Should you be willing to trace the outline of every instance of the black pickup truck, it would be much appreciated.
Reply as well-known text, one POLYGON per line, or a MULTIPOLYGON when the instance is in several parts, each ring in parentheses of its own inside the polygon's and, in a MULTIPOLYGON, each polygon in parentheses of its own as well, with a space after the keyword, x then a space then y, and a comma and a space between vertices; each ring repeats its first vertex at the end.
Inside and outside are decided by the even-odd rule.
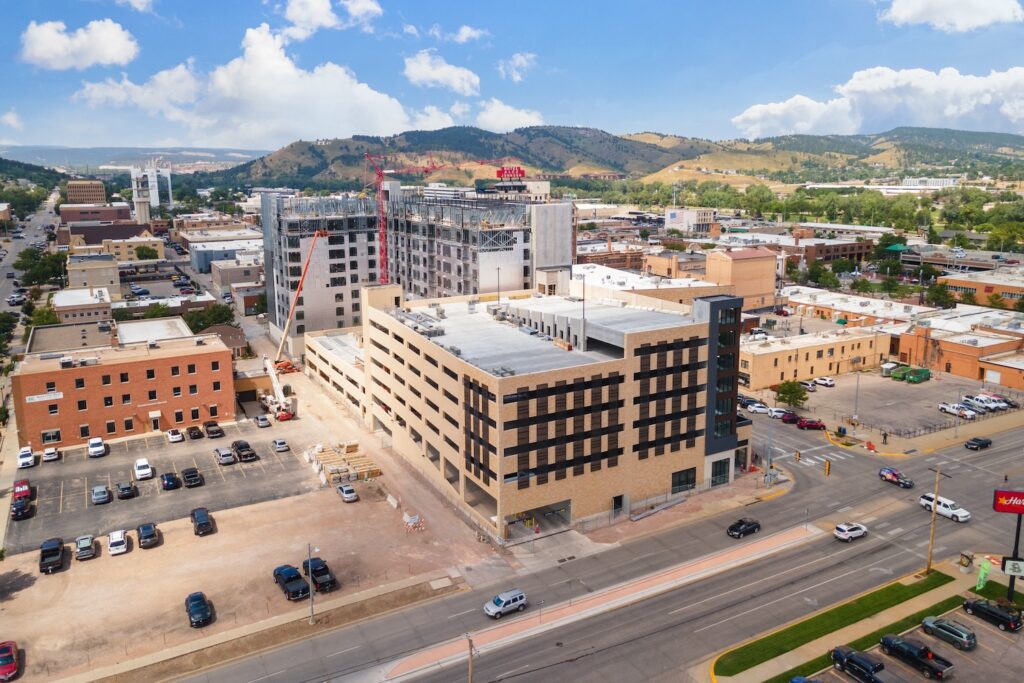
POLYGON ((40 547, 40 556, 39 567, 40 573, 50 574, 63 568, 65 548, 62 538, 52 538, 44 541, 40 547))
POLYGON ((924 644, 916 640, 906 639, 894 634, 886 634, 881 638, 880 648, 884 654, 889 655, 901 660, 913 668, 918 670, 927 678, 945 679, 951 676, 953 672, 953 663, 937 654, 924 644))
POLYGON ((309 586, 306 580, 302 578, 297 569, 290 565, 283 565, 276 568, 273 573, 274 580, 279 586, 287 598, 292 601, 304 599, 309 596, 309 586))
POLYGON ((890 674, 885 668, 884 663, 866 653, 843 646, 830 649, 829 654, 835 669, 844 673, 849 677, 862 683, 902 683, 901 679, 890 674))
POLYGON ((310 577, 317 592, 328 592, 338 587, 338 582, 325 561, 318 557, 314 557, 303 561, 302 566, 303 574, 310 577))

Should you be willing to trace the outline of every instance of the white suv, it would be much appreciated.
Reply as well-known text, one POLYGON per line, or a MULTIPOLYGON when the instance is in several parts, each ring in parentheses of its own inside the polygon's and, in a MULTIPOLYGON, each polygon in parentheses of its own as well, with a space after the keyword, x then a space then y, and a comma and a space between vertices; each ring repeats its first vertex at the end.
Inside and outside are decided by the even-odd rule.
POLYGON ((138 480, 151 479, 154 475, 153 470, 147 459, 143 458, 135 460, 134 467, 134 474, 136 479, 138 480))
MULTIPOLYGON (((967 510, 960 507, 954 501, 940 496, 936 508, 936 513, 958 522, 966 522, 971 519, 971 515, 967 510)), ((919 504, 927 510, 931 511, 935 498, 933 493, 924 493, 919 500, 919 504)))

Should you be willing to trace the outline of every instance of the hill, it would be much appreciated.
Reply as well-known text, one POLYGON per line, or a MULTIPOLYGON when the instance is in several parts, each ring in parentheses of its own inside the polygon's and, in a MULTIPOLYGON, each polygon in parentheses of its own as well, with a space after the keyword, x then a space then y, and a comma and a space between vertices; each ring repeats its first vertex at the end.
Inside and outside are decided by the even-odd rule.
POLYGON ((160 147, 156 148, 136 147, 76 147, 37 145, 2 145, 0 149, 0 156, 18 161, 61 169, 69 172, 80 172, 88 175, 99 171, 101 166, 122 167, 148 165, 157 160, 160 164, 180 166, 189 165, 201 168, 206 165, 216 169, 235 165, 267 154, 267 150, 254 150, 227 148, 181 147, 160 147))
POLYGON ((0 186, 19 179, 24 179, 48 189, 53 187, 66 178, 64 174, 44 167, 12 160, 0 157, 0 186))

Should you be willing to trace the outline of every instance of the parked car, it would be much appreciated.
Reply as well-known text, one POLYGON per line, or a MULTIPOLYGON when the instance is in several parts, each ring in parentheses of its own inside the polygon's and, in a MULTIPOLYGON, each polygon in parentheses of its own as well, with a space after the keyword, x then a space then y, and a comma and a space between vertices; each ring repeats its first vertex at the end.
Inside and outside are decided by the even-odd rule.
POLYGON ((969 521, 971 517, 970 513, 952 500, 940 496, 936 505, 934 494, 929 492, 922 495, 919 499, 919 504, 928 511, 935 507, 937 514, 941 515, 961 523, 969 521))
POLYGON ((895 468, 889 467, 884 467, 879 470, 879 477, 884 481, 898 485, 901 488, 914 488, 914 482, 908 478, 895 468))
POLYGON ((181 471, 181 476, 183 483, 186 488, 191 488, 203 485, 204 481, 202 476, 198 469, 194 467, 186 468, 181 471))
POLYGON ((793 412, 789 411, 782 415, 781 419, 783 423, 788 424, 798 424, 800 420, 800 416, 793 412))
POLYGON ((885 667, 881 661, 866 653, 844 646, 832 648, 829 653, 833 663, 833 668, 844 673, 858 681, 869 683, 886 680, 900 680, 891 678, 882 678, 885 667))
POLYGON ((283 452, 289 450, 289 445, 285 439, 274 439, 272 443, 273 448, 275 452, 283 452))
POLYGON ((11 681, 18 677, 20 669, 18 644, 14 641, 5 641, 0 644, 0 681, 11 681))
POLYGON ((131 290, 132 294, 138 296, 142 296, 149 295, 151 291, 146 288, 136 288, 131 290))
POLYGON ((270 427, 271 423, 267 416, 262 414, 254 417, 253 420, 257 427, 262 428, 270 427))
POLYGON ((219 465, 224 465, 236 463, 234 452, 230 449, 225 447, 216 447, 214 451, 215 458, 219 465))
POLYGON ((781 408, 771 408, 768 414, 770 418, 775 419, 782 419, 786 414, 792 412, 787 409, 781 408))
POLYGON ((106 454, 106 445, 101 437, 91 437, 87 444, 87 453, 88 457, 100 457, 106 454))
POLYGON ((999 394, 991 392, 985 392, 984 396, 985 395, 990 396, 1003 402, 1010 408, 1016 409, 1020 407, 1020 403, 1014 399, 1002 394, 999 394))
POLYGON ((836 383, 833 377, 824 376, 826 377, 819 377, 814 380, 815 384, 826 387, 835 387, 836 383))
POLYGON ((867 536, 868 530, 864 524, 844 522, 837 525, 834 531, 834 537, 845 542, 851 542, 857 538, 867 536))
POLYGON ((195 294, 196 290, 192 287, 183 287, 178 290, 181 295, 188 295, 195 294))
POLYGON ((522 612, 529 605, 525 594, 521 589, 514 589, 500 593, 484 604, 483 610, 485 614, 495 619, 499 619, 505 614, 514 611, 522 612))
POLYGON ((95 545, 95 538, 91 535, 83 535, 75 538, 75 558, 80 561, 92 558, 96 556, 95 545))
POLYGON ((302 578, 297 568, 290 565, 283 565, 274 569, 273 574, 274 580, 288 599, 293 601, 307 598, 309 595, 309 586, 306 580, 302 578))
POLYGON ((191 627, 196 628, 202 627, 211 623, 213 616, 211 603, 202 592, 196 592, 187 596, 185 600, 185 609, 189 619, 189 623, 191 627))
POLYGON ((131 482, 119 482, 115 485, 117 498, 121 500, 131 499, 137 495, 137 487, 131 482))
POLYGON ((247 441, 243 440, 237 440, 232 442, 231 447, 238 460, 242 462, 252 461, 257 459, 257 455, 247 441))
POLYGON ((172 472, 168 472, 161 475, 160 479, 161 483, 161 488, 166 491, 181 488, 181 481, 177 474, 172 472))
POLYGON ((18 453, 17 460, 17 468, 29 468, 35 466, 35 456, 29 445, 21 448, 18 453))
POLYGON ((213 438, 224 437, 224 432, 223 430, 216 421, 208 421, 203 423, 203 429, 207 437, 213 438))
POLYGON ((30 500, 26 499, 22 499, 20 500, 13 500, 12 503, 10 513, 11 519, 15 521, 19 521, 30 518, 35 510, 30 500))
POLYGON ((953 672, 953 663, 932 650, 924 644, 916 640, 904 638, 895 634, 885 634, 880 640, 880 650, 885 654, 901 660, 912 668, 921 672, 925 678, 945 679, 951 676, 953 672))
POLYGON ((185 437, 179 429, 173 428, 167 431, 166 434, 168 442, 171 443, 183 442, 185 437))
POLYGON ((958 650, 972 650, 977 646, 977 640, 974 631, 960 622, 942 617, 927 616, 922 620, 922 630, 925 634, 934 636, 951 644, 958 650))
POLYGON ((314 589, 318 592, 328 592, 338 587, 338 582, 325 561, 318 557, 313 558, 302 561, 302 568, 303 574, 309 577, 313 584, 314 589))
POLYGON ((48 447, 43 450, 42 459, 45 462, 49 462, 56 461, 60 459, 60 452, 57 448, 53 447, 48 447))
POLYGON ((154 475, 153 469, 146 458, 140 458, 135 461, 133 468, 134 475, 137 480, 143 480, 152 478, 154 475))
POLYGON ((194 534, 198 536, 203 536, 214 532, 215 530, 212 518, 207 508, 203 507, 194 508, 190 513, 190 519, 193 525, 194 534))
POLYGON ((802 430, 812 429, 813 430, 826 430, 826 426, 821 420, 810 418, 800 418, 797 423, 797 427, 802 430))
POLYGON ((14 482, 13 486, 12 501, 14 502, 29 501, 32 497, 32 490, 30 480, 26 479, 22 479, 14 482))
POLYGON ((90 495, 90 499, 93 505, 99 505, 109 503, 111 500, 111 493, 106 485, 97 485, 92 487, 90 495))
POLYGON ((977 414, 976 412, 959 403, 942 402, 938 404, 938 409, 944 413, 958 416, 962 419, 974 419, 977 414))
POLYGON ((1001 605, 995 601, 978 598, 964 600, 963 608, 967 614, 976 615, 980 618, 993 624, 1003 631, 1017 631, 1021 629, 1021 612, 1011 607, 1001 605))
POLYGON ((816 384, 812 381, 800 381, 799 383, 806 391, 811 392, 816 392, 816 384))
POLYGON ((972 450, 982 450, 990 447, 993 443, 991 439, 983 437, 973 437, 966 442, 965 443, 965 448, 972 450))
POLYGON ((747 410, 752 413, 759 414, 769 414, 770 410, 768 406, 762 403, 758 403, 754 402, 756 403, 751 403, 747 406, 747 410))
POLYGON ((354 488, 348 484, 340 484, 335 487, 337 492, 344 502, 349 503, 358 501, 359 497, 354 488))
POLYGON ((202 430, 197 426, 191 426, 186 429, 187 434, 190 439, 195 440, 203 438, 204 434, 202 430))
POLYGON ((127 553, 128 549, 128 539, 126 530, 115 530, 108 533, 108 551, 111 556, 127 553))
POLYGON ((39 567, 40 573, 46 574, 50 574, 63 568, 65 552, 65 547, 62 538, 56 537, 44 540, 40 546, 40 554, 39 567))
POLYGON ((155 523, 145 523, 140 525, 136 529, 139 547, 145 549, 156 547, 160 541, 160 534, 155 523))
POLYGON ((758 400, 750 397, 745 396, 741 394, 738 397, 737 401, 739 405, 745 408, 752 403, 760 402, 758 400))
POLYGON ((761 530, 761 526, 759 522, 751 518, 741 518, 728 527, 727 531, 727 535, 734 538, 741 538, 752 533, 756 533, 761 530))
POLYGON ((962 397, 960 403, 979 414, 984 414, 994 409, 988 407, 982 402, 976 399, 974 396, 967 395, 962 397))

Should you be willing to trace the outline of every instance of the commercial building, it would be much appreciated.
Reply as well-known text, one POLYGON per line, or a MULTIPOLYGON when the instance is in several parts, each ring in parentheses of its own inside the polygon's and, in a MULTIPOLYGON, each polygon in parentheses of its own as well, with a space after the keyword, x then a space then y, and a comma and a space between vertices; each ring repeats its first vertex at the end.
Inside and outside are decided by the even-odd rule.
POLYGON ((364 422, 366 414, 364 356, 362 340, 362 327, 307 332, 305 336, 305 374, 313 379, 329 394, 338 400, 352 416, 364 422))
POLYGON ((172 240, 177 238, 180 233, 198 230, 203 230, 211 232, 221 230, 237 230, 249 227, 246 223, 228 214, 217 212, 213 213, 180 214, 174 217, 170 233, 172 240))
POLYGON ((211 263, 216 261, 233 260, 238 258, 240 254, 254 253, 264 248, 263 239, 242 239, 244 240, 205 242, 192 244, 188 252, 191 267, 199 273, 211 273, 211 263))
POLYGON ((61 205, 59 209, 62 224, 66 225, 72 223, 86 221, 111 222, 116 221, 127 221, 131 219, 131 213, 129 205, 123 202, 116 202, 111 204, 66 203, 61 205))
POLYGON ((160 239, 153 236, 140 235, 124 239, 104 239, 97 245, 69 246, 69 252, 77 254, 111 254, 118 263, 125 263, 142 261, 165 260, 164 242, 160 239), (157 254, 155 258, 140 258, 137 251, 141 248, 151 250, 157 254))
POLYGON ((610 237, 605 240, 590 240, 578 239, 576 245, 576 264, 596 264, 618 269, 641 270, 644 264, 648 249, 636 243, 617 241, 613 241, 610 237))
POLYGON ((12 220, 12 215, 10 205, 9 203, 0 203, 0 221, 8 221, 12 220))
POLYGON ((162 205, 173 206, 172 181, 170 168, 148 167, 144 168, 132 167, 130 173, 133 190, 133 196, 144 193, 151 209, 156 209, 162 205))
POLYGON ((996 296, 1003 300, 1005 305, 1012 308, 1024 295, 1024 267, 1001 267, 993 271, 959 273, 940 276, 936 282, 943 285, 959 299, 968 293, 973 294, 978 303, 986 303, 990 297, 996 296))
POLYGON ((204 292, 200 294, 174 296, 157 299, 146 296, 136 299, 116 301, 111 304, 111 312, 119 317, 124 317, 128 319, 141 319, 153 308, 157 306, 166 307, 168 315, 181 316, 191 311, 206 310, 218 302, 213 295, 204 292))
POLYGON ((721 235, 721 227, 718 223, 718 213, 716 208, 670 208, 665 210, 664 222, 665 230, 674 229, 692 236, 715 237, 721 235))
MULTIPOLYGON (((404 299, 399 285, 368 287, 362 291, 365 425, 388 434, 395 452, 420 472, 480 529, 501 540, 532 539, 535 529, 548 532, 597 519, 604 523, 639 509, 686 495, 689 490, 727 484, 749 461, 750 422, 737 416, 736 401, 741 299, 717 295, 694 301, 691 315, 586 301, 570 298, 515 292, 499 300, 493 295, 455 297, 432 302, 404 299)), ((358 364, 324 348, 323 341, 307 358, 307 372, 318 375, 326 362, 358 364)))
POLYGON ((254 229, 244 223, 242 228, 231 228, 223 227, 219 229, 209 230, 204 229, 182 230, 177 233, 175 240, 187 249, 191 249, 198 244, 207 244, 221 242, 233 242, 245 240, 262 240, 262 233, 258 230, 254 229))
POLYGON ((229 290, 233 299, 232 304, 238 313, 243 316, 256 315, 259 311, 260 298, 266 295, 266 287, 264 283, 248 282, 240 282, 231 284, 229 290))
POLYGON ((229 260, 214 261, 210 263, 210 270, 213 288, 218 295, 229 292, 232 284, 260 282, 263 278, 263 251, 253 253, 245 253, 237 254, 235 259, 229 260))
POLYGON ((118 264, 113 255, 105 254, 90 254, 80 255, 72 254, 68 256, 67 265, 68 288, 85 288, 90 289, 105 288, 110 298, 116 300, 121 299, 118 264))
POLYGON ((753 390, 765 389, 785 381, 809 380, 825 375, 840 375, 853 371, 876 368, 888 358, 890 349, 890 333, 879 327, 862 327, 770 339, 766 341, 744 341, 740 347, 739 384, 753 390))
POLYGON ((104 287, 95 288, 71 288, 57 291, 52 294, 50 304, 57 315, 60 323, 76 323, 86 321, 111 320, 111 299, 108 289, 104 287))
POLYGON ((731 234, 720 237, 715 243, 721 247, 763 247, 781 253, 790 258, 810 264, 815 261, 828 262, 841 258, 859 262, 868 257, 873 251, 874 243, 869 240, 815 238, 766 233, 747 233, 745 234, 731 234))
POLYGON ((850 327, 868 326, 898 322, 907 322, 923 315, 935 312, 935 308, 866 297, 803 286, 791 286, 781 289, 781 295, 788 300, 788 304, 794 315, 814 317, 835 322, 850 327))
POLYGON ((642 269, 644 273, 668 278, 687 277, 700 277, 705 273, 707 256, 704 251, 687 251, 666 250, 655 253, 645 253, 643 258, 642 269))
POLYGON ((733 295, 734 287, 721 285, 698 278, 666 278, 639 274, 595 264, 578 264, 572 267, 572 279, 568 287, 556 286, 556 292, 567 292, 573 296, 599 301, 603 299, 617 299, 639 306, 650 306, 653 302, 644 299, 658 300, 690 305, 695 299, 715 295, 733 295), (616 291, 636 295, 631 297, 616 296, 616 291))
POLYGON ((776 276, 777 254, 769 249, 758 247, 756 248, 714 250, 707 253, 704 278, 710 282, 732 287, 734 295, 742 297, 744 302, 744 310, 752 311, 757 310, 772 309, 781 301, 776 293, 776 276))
POLYGON ((114 323, 107 321, 37 327, 32 330, 24 357, 11 375, 14 408, 16 413, 19 445, 40 449, 49 446, 65 447, 83 443, 92 437, 113 438, 199 424, 208 419, 232 421, 235 414, 231 352, 216 335, 194 335, 180 318, 164 318, 141 321, 114 323))
POLYGON ((818 236, 829 238, 859 237, 876 240, 885 235, 892 234, 898 234, 902 232, 890 227, 880 226, 859 225, 813 222, 803 222, 798 224, 794 232, 799 229, 809 230, 811 233, 800 233, 801 236, 814 237, 818 236))
POLYGON ((102 181, 98 180, 68 180, 66 187, 66 199, 69 204, 105 204, 107 200, 105 187, 102 181))
POLYGON ((73 253, 113 253, 102 248, 103 243, 107 241, 126 240, 132 238, 144 238, 150 240, 156 239, 149 230, 148 225, 128 221, 111 223, 94 221, 82 221, 60 226, 56 233, 56 240, 57 250, 73 253))

